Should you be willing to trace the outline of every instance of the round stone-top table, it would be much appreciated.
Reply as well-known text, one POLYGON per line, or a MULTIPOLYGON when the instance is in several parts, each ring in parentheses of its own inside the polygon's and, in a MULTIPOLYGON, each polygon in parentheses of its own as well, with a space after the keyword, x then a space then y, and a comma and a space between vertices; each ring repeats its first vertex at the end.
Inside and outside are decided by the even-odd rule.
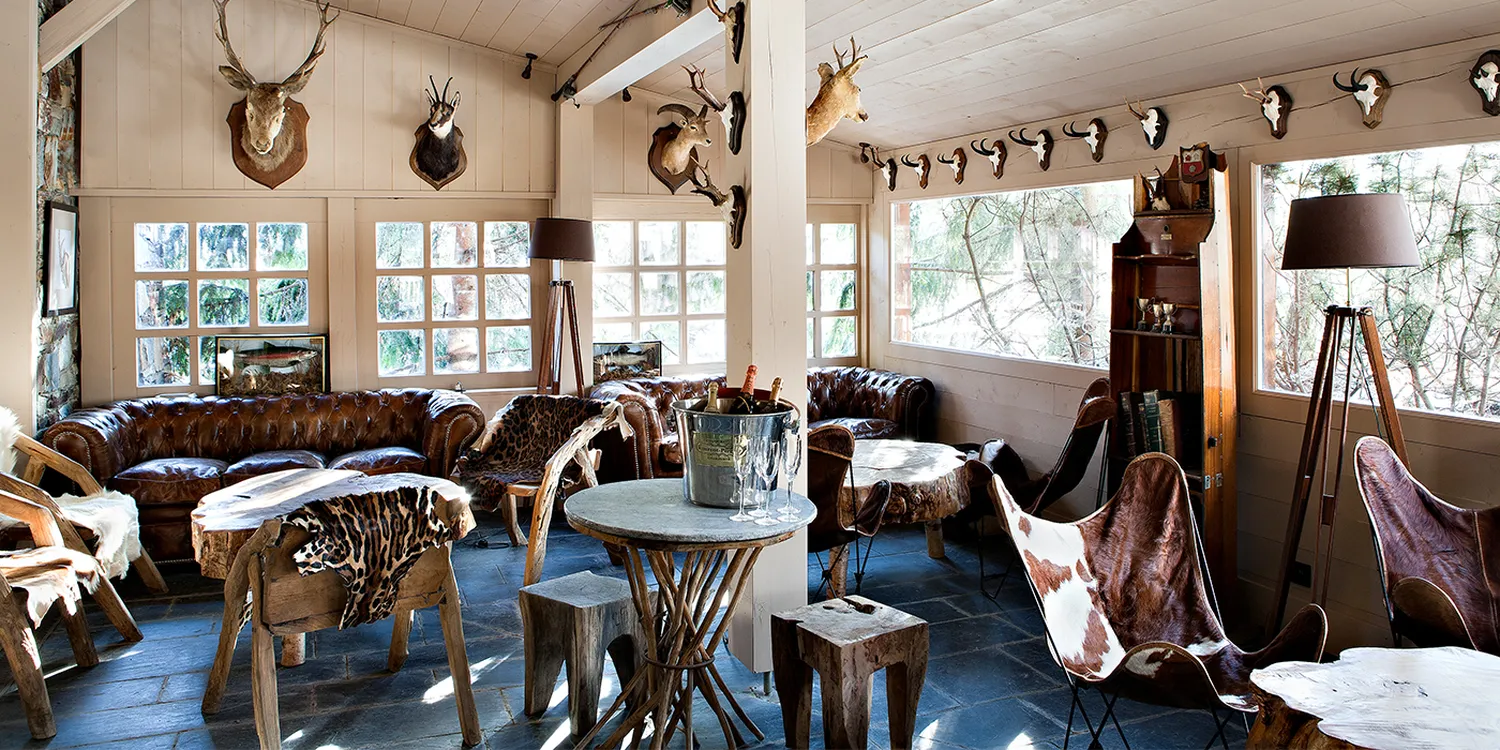
POLYGON ((897 524, 925 523, 929 555, 934 558, 944 557, 941 521, 967 506, 969 502, 965 455, 947 444, 902 440, 862 439, 856 441, 852 465, 853 489, 846 484, 840 490, 840 519, 848 521, 854 518, 857 502, 862 503, 875 483, 883 480, 891 482, 891 498, 884 517, 884 523, 897 524))
POLYGON ((1476 750, 1500 748, 1500 657, 1468 649, 1445 647, 1412 649, 1358 648, 1344 650, 1337 661, 1329 663, 1284 662, 1251 672, 1250 682, 1262 705, 1249 736, 1247 748, 1305 748, 1311 750, 1476 750))
MULTIPOLYGON (((633 732, 638 739, 649 716, 654 730, 651 747, 665 747, 680 728, 688 749, 694 748, 692 717, 693 693, 700 694, 720 725, 729 748, 747 744, 731 713, 759 740, 765 737, 734 698, 714 664, 714 655, 724 638, 755 562, 764 548, 785 540, 812 522, 817 510, 807 498, 793 493, 793 505, 802 512, 798 520, 769 526, 729 521, 732 510, 697 506, 686 501, 682 478, 617 482, 586 489, 569 498, 563 510, 570 525, 581 533, 626 547, 625 565, 635 606, 646 629, 646 667, 634 675, 596 726, 576 747, 587 747, 615 713, 625 709, 625 719, 599 746, 617 747, 633 732), (659 589, 653 603, 646 571, 648 564, 659 589), (716 627, 717 602, 728 603, 716 627), (679 568, 674 553, 685 553, 679 568)), ((778 490, 770 507, 778 510, 786 494, 778 490)))

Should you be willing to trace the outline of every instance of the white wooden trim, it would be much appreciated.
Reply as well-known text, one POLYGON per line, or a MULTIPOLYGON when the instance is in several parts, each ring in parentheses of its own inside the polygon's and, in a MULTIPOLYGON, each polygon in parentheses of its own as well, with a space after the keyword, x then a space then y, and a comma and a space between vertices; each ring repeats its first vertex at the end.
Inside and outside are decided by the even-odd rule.
POLYGON ((39 29, 39 70, 45 74, 135 2, 135 0, 73 0, 44 22, 39 29))

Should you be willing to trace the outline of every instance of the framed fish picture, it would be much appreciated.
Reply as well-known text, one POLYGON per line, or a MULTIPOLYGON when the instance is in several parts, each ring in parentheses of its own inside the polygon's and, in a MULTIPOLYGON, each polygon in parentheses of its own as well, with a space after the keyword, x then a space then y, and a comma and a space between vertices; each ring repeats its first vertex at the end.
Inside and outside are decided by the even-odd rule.
POLYGON ((216 392, 218 396, 256 396, 281 394, 326 392, 328 388, 327 355, 327 335, 318 334, 281 336, 247 335, 223 335, 217 337, 215 346, 216 392))
POLYGON ((643 341, 639 342, 597 342, 593 343, 594 382, 641 377, 657 377, 662 374, 663 346, 662 341, 643 341))

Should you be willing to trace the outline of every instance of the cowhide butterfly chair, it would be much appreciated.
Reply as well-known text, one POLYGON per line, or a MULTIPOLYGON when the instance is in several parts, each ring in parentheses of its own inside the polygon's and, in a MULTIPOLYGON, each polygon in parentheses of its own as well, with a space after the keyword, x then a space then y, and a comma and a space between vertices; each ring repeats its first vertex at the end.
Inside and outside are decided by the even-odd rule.
POLYGON ((1126 467, 1118 493, 1095 513, 1071 524, 1047 521, 1025 512, 997 477, 989 488, 999 513, 1016 544, 1041 613, 1051 653, 1064 672, 1073 691, 1067 730, 1071 735, 1074 711, 1082 716, 1095 744, 1110 722, 1125 739, 1114 710, 1119 697, 1157 705, 1211 710, 1218 730, 1207 742, 1228 744, 1223 730, 1235 714, 1244 719, 1257 710, 1248 678, 1253 669, 1288 660, 1319 661, 1327 633, 1325 613, 1314 604, 1303 608, 1264 650, 1245 653, 1226 637, 1203 560, 1186 478, 1176 461, 1162 453, 1148 453, 1134 460, 1126 467), (1104 696, 1105 712, 1097 723, 1090 720, 1080 697, 1081 690, 1096 689, 1104 696))
POLYGON ((875 483, 863 501, 853 512, 852 522, 847 520, 840 499, 845 487, 853 488, 852 461, 856 441, 852 431, 841 425, 823 425, 807 433, 807 467, 808 497, 817 509, 817 514, 808 528, 808 552, 815 555, 822 571, 819 593, 826 588, 830 598, 842 597, 849 558, 849 545, 854 545, 855 575, 855 592, 859 592, 868 562, 870 545, 881 526, 891 495, 890 482, 884 481, 875 483), (822 556, 825 551, 830 555, 826 565, 822 556))
MULTIPOLYGON (((972 445, 957 446, 971 455, 967 466, 971 498, 985 498, 991 479, 998 477, 1021 508, 1027 513, 1038 514, 1075 489, 1087 475, 1090 464, 1101 437, 1116 412, 1108 378, 1097 378, 1086 390, 1080 402, 1073 426, 1053 467, 1041 476, 1032 476, 1020 456, 1011 445, 1000 439, 990 440, 982 446, 972 445)), ((996 599, 1014 564, 1014 557, 1006 567, 993 590, 986 588, 986 565, 983 543, 979 547, 979 579, 981 592, 990 599, 996 599)), ((987 516, 994 515, 994 505, 982 502, 971 502, 960 515, 960 519, 977 525, 987 516)), ((1101 498, 1104 484, 1101 466, 1100 488, 1101 498)))
POLYGON ((527 559, 522 586, 536 583, 541 579, 547 536, 555 503, 578 488, 596 486, 598 451, 588 448, 595 436, 612 427, 620 430, 623 440, 631 435, 620 403, 562 395, 523 395, 515 397, 492 418, 481 436, 457 461, 452 478, 469 490, 479 508, 500 508, 513 546, 527 545, 527 559), (517 501, 520 497, 534 499, 530 539, 519 530, 517 501))
POLYGON ((1371 521, 1375 547, 1393 637, 1399 645, 1403 636, 1420 647, 1461 646, 1500 656, 1500 554, 1500 507, 1466 509, 1447 504, 1420 484, 1385 442, 1374 436, 1360 439, 1355 452, 1355 467, 1362 497, 1371 521))

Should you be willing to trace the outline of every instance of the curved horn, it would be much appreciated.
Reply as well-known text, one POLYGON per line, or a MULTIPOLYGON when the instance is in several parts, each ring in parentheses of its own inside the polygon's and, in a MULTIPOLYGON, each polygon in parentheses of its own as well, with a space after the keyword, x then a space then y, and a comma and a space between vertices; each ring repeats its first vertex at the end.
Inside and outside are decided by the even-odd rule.
POLYGON ((977 141, 971 141, 970 146, 975 152, 987 156, 992 155, 996 152, 985 145, 986 139, 982 138, 977 141))
POLYGON ((1084 132, 1079 132, 1073 127, 1074 123, 1071 121, 1062 128, 1064 135, 1075 138, 1082 138, 1087 137, 1088 133, 1084 132))
POLYGON ((697 115, 693 110, 685 105, 677 103, 669 103, 658 108, 657 114, 671 113, 680 117, 685 121, 693 118, 697 115))
MULTIPOLYGON (((450 76, 445 83, 445 85, 442 94, 442 100, 446 103, 448 96, 448 92, 454 77, 450 76)), ((434 87, 435 90, 435 84, 434 87)))
POLYGON ((1010 139, 1020 145, 1023 145, 1029 147, 1037 145, 1038 141, 1034 140, 1026 139, 1024 134, 1025 130, 1021 127, 1019 139, 1016 135, 1015 131, 1010 131, 1009 134, 1010 139))
POLYGON ((956 150, 955 155, 945 158, 944 154, 940 154, 936 157, 938 162, 950 165, 956 163, 956 156, 958 152, 956 150))
POLYGON ((434 102, 437 101, 438 94, 438 90, 435 83, 435 79, 433 75, 429 75, 429 79, 431 86, 431 97, 434 102))
POLYGON ((1141 109, 1137 110, 1135 105, 1131 105, 1128 99, 1126 102, 1127 108, 1137 119, 1142 121, 1146 120, 1148 116, 1143 105, 1140 105, 1141 109))
POLYGON ((919 162, 914 162, 909 159, 907 154, 906 156, 904 153, 900 160, 902 165, 909 167, 915 168, 920 166, 919 162))
POLYGON ((1339 80, 1337 71, 1333 76, 1333 83, 1337 89, 1350 93, 1356 93, 1364 90, 1364 87, 1358 83, 1358 77, 1359 70, 1357 67, 1351 75, 1350 82, 1348 86, 1343 85, 1339 80))

